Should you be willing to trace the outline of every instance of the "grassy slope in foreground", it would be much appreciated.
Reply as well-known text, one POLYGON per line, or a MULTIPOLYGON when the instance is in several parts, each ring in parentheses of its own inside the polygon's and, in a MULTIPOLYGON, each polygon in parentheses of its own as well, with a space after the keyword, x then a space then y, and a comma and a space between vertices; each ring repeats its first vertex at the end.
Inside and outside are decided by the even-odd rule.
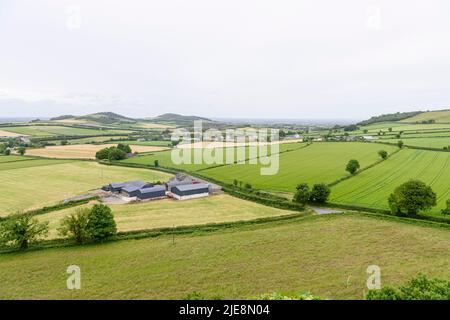
MULTIPOLYGON (((256 219, 290 214, 294 214, 294 212, 261 205, 256 203, 239 199, 224 194, 214 196, 186 201, 178 201, 170 199, 123 205, 110 205, 119 231, 126 231, 176 227, 181 226, 196 225, 212 223, 217 223, 256 219)), ((67 209, 53 212, 38 216, 40 221, 49 221, 50 231, 49 238, 54 238, 58 237, 57 230, 63 217, 75 211, 81 207, 74 207, 67 209)), ((92 205, 86 205, 82 207, 89 207, 92 205)))
POLYGON ((261 189, 279 191, 287 191, 294 192, 297 184, 304 182, 309 183, 330 183, 346 175, 345 166, 350 159, 358 159, 362 168, 367 166, 379 160, 378 151, 384 149, 390 153, 397 149, 391 146, 368 143, 360 143, 322 142, 320 143, 314 143, 308 147, 290 152, 280 154, 279 172, 275 175, 271 176, 261 176, 259 165, 241 164, 209 169, 202 171, 203 175, 219 180, 232 183, 234 179, 240 180, 251 183, 254 188, 261 189))
POLYGON ((450 243, 449 230, 356 215, 330 215, 309 217, 289 222, 271 223, 205 234, 177 236, 173 245, 171 236, 114 242, 98 245, 64 248, 0 255, 0 299, 158 299, 180 299, 195 291, 210 297, 217 296, 230 299, 245 298, 275 291, 288 293, 308 290, 317 295, 332 299, 360 299, 366 289, 366 267, 375 264, 382 269, 382 285, 390 285, 402 283, 419 272, 448 279, 450 275, 450 243), (66 290, 67 266, 74 264, 81 268, 82 290, 66 290))
POLYGON ((4 216, 19 210, 28 210, 54 204, 60 201, 102 186, 111 182, 141 179, 148 181, 167 180, 171 175, 160 172, 142 169, 108 166, 101 165, 93 162, 52 160, 30 160, 5 163, 0 163, 0 193, 2 197, 0 204, 0 216, 4 216))
POLYGON ((331 201, 339 203, 350 204, 357 204, 370 207, 388 209, 388 205, 387 200, 389 195, 396 187, 410 179, 419 179, 432 186, 438 197, 438 206, 431 211, 442 217, 439 212, 445 205, 445 201, 450 198, 450 153, 419 150, 411 150, 405 149, 396 154, 391 158, 375 167, 338 184, 332 188, 331 201))
POLYGON ((450 110, 442 110, 438 111, 431 111, 422 113, 412 117, 401 120, 401 122, 408 122, 412 123, 415 122, 419 122, 431 120, 435 120, 437 124, 438 123, 450 123, 450 110))

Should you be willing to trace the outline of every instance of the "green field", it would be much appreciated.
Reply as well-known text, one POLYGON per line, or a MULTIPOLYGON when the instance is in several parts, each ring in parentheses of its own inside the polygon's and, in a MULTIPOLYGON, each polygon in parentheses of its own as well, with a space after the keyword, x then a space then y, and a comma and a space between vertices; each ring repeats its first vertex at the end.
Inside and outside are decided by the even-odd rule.
POLYGON ((368 265, 379 265, 382 273, 382 285, 396 285, 404 282, 419 272, 446 279, 450 279, 450 238, 448 229, 429 227, 357 215, 342 214, 301 218, 297 220, 242 227, 209 233, 176 236, 174 245, 171 236, 123 241, 94 245, 44 250, 0 255, 0 299, 181 299, 194 292, 198 292, 207 297, 220 297, 228 299, 245 299, 265 293, 277 292, 290 293, 307 291, 328 299, 361 299, 366 291, 367 270, 368 265), (81 270, 81 290, 67 290, 66 283, 68 276, 66 270, 69 265, 78 265, 81 270))
POLYGON ((438 123, 450 123, 450 110, 441 110, 439 111, 433 111, 425 112, 409 118, 401 120, 401 122, 408 122, 410 123, 419 122, 431 120, 435 120, 437 124, 438 123))
POLYGON ((112 130, 100 130, 81 128, 70 127, 60 126, 33 126, 19 126, 1 127, 2 130, 16 133, 25 135, 41 137, 50 136, 69 135, 67 136, 86 135, 90 135, 113 134, 125 134, 130 131, 112 130))
MULTIPOLYGON (((239 199, 223 194, 204 198, 194 199, 187 201, 180 201, 169 199, 131 204, 113 205, 109 205, 113 212, 117 227, 120 232, 160 228, 165 228, 213 223, 218 223, 247 220, 292 214, 296 212, 278 209, 239 199)), ((76 211, 79 207, 74 207, 67 209, 53 212, 37 216, 40 221, 48 221, 50 228, 49 238, 53 238, 58 237, 57 230, 60 224, 62 218, 76 211)), ((91 204, 81 206, 89 208, 91 204)))
POLYGON ((380 164, 347 180, 340 183, 332 188, 331 201, 346 204, 356 204, 376 208, 389 209, 387 201, 389 195, 396 187, 410 179, 419 179, 430 185, 437 194, 438 198, 438 206, 432 209, 432 213, 443 216, 439 214, 440 209, 444 208, 445 201, 450 198, 450 153, 419 150, 412 150, 404 149, 387 160, 380 164))
MULTIPOLYGON (((165 167, 180 169, 188 171, 196 171, 205 169, 210 167, 217 166, 217 164, 210 164, 204 163, 198 164, 194 164, 194 156, 195 152, 200 152, 211 153, 213 149, 203 149, 203 151, 200 149, 184 149, 187 151, 191 151, 191 164, 175 164, 172 160, 172 152, 178 152, 179 149, 172 150, 156 152, 137 157, 124 160, 121 162, 128 163, 146 165, 153 165, 155 160, 158 160, 160 166, 165 167)), ((284 152, 288 150, 294 150, 302 148, 307 145, 304 143, 288 143, 284 144, 279 144, 279 152, 284 152)), ((223 162, 227 162, 225 160, 229 151, 234 148, 221 148, 223 151, 223 162)), ((246 158, 250 157, 249 149, 248 146, 245 150, 246 158)), ((234 159, 237 160, 237 152, 234 152, 234 159)), ((268 150, 268 154, 271 154, 271 149, 269 146, 268 150)))
POLYGON ((448 137, 434 137, 412 138, 390 139, 385 139, 379 140, 383 142, 397 143, 399 141, 397 140, 402 140, 406 146, 412 146, 432 148, 437 148, 450 147, 450 136, 448 137))
MULTIPOLYGON (((94 162, 61 160, 22 160, 24 161, 6 162, 0 163, 0 192, 2 199, 0 206, 0 217, 21 210, 28 210, 54 204, 65 199, 90 191, 111 182, 142 179, 148 181, 166 180, 171 176, 165 173, 148 170, 100 165, 94 162)), ((0 157, 4 159, 8 157, 0 157)))
POLYGON ((308 147, 280 154, 280 161, 278 174, 271 176, 262 176, 260 173, 260 165, 239 164, 209 169, 201 171, 202 175, 230 183, 235 179, 242 181, 251 183, 254 188, 275 191, 287 191, 294 192, 297 184, 304 182, 309 183, 330 183, 346 175, 345 166, 350 159, 357 159, 363 168, 377 161, 379 157, 377 153, 379 150, 384 149, 390 153, 397 149, 392 146, 354 142, 349 143, 333 142, 317 142, 308 147))
POLYGON ((430 131, 449 130, 450 128, 450 124, 413 124, 397 122, 385 122, 381 123, 377 123, 361 127, 359 131, 355 132, 351 132, 351 134, 361 134, 365 128, 367 129, 369 134, 377 134, 380 130, 386 132, 388 135, 388 129, 392 127, 392 132, 396 133, 400 131, 409 132, 417 132, 417 133, 430 131))
MULTIPOLYGON (((96 143, 100 143, 111 140, 112 139, 123 139, 128 137, 126 136, 95 136, 97 137, 82 138, 76 139, 72 139, 68 140, 70 144, 77 144, 96 143)), ((60 141, 52 141, 50 142, 55 143, 59 144, 60 141)))
POLYGON ((133 145, 152 146, 162 146, 167 147, 171 146, 171 142, 169 141, 145 141, 127 140, 123 140, 121 141, 113 141, 116 143, 121 143, 133 145))

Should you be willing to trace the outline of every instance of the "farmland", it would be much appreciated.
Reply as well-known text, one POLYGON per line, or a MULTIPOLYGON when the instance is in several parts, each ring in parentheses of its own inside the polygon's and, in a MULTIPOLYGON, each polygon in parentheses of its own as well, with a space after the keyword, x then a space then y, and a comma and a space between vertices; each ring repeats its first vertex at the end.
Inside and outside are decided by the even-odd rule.
POLYGON ((202 171, 202 175, 226 182, 231 183, 236 179, 251 183, 254 188, 276 191, 288 191, 293 192, 296 185, 302 182, 311 183, 330 183, 346 175, 345 166, 350 159, 357 159, 360 163, 362 168, 374 163, 378 160, 378 150, 383 149, 389 152, 396 150, 394 147, 369 143, 330 143, 322 142, 314 143, 308 147, 280 154, 279 172, 273 176, 263 176, 259 174, 260 165, 242 164, 238 164, 204 170, 202 171))
POLYGON ((87 192, 92 189, 100 187, 104 184, 116 181, 122 181, 142 179, 148 181, 166 180, 170 175, 164 173, 147 170, 129 168, 105 166, 93 162, 61 160, 26 160, 6 162, 11 157, 0 157, 1 161, 0 166, 0 191, 2 198, 0 205, 0 217, 21 210, 28 210, 54 204, 62 200, 87 192))
POLYGON ((401 120, 400 122, 407 122, 411 123, 418 122, 433 120, 437 123, 445 123, 449 124, 450 122, 450 110, 440 110, 438 111, 431 111, 419 114, 413 117, 401 120))
POLYGON ((114 142, 120 143, 133 145, 150 146, 161 146, 166 147, 171 146, 171 141, 144 141, 126 140, 122 140, 120 141, 116 141, 114 142))
POLYGON ((2 130, 18 134, 24 135, 41 137, 50 136, 55 136, 66 135, 70 136, 83 135, 90 135, 113 134, 125 134, 131 131, 113 130, 100 130, 83 128, 79 128, 64 126, 47 126, 45 125, 33 126, 20 126, 2 127, 2 130))
MULTIPOLYGON (((164 228, 204 224, 249 220, 274 216, 278 216, 296 213, 291 211, 283 210, 265 206, 252 202, 246 201, 223 194, 205 198, 194 199, 190 201, 178 201, 169 199, 132 204, 110 205, 119 231, 130 231, 147 229, 164 228)), ((49 238, 57 237, 57 229, 62 218, 76 211, 80 207, 75 207, 38 216, 40 221, 49 221, 50 231, 49 238)), ((92 205, 86 205, 82 207, 89 207, 92 205)))
POLYGON ((383 139, 379 141, 385 142, 396 143, 397 143, 399 139, 403 141, 405 145, 410 146, 424 147, 431 148, 438 148, 449 147, 450 145, 450 136, 446 137, 434 137, 412 138, 390 139, 383 139))
POLYGON ((307 217, 292 221, 249 226, 203 234, 177 235, 173 245, 171 236, 133 240, 127 240, 103 244, 0 255, 0 280, 2 284, 1 299, 181 299, 196 291, 207 297, 219 297, 231 299, 244 299, 275 291, 289 293, 308 291, 328 299, 361 299, 366 290, 366 267, 373 264, 381 266, 383 285, 400 284, 419 272, 446 279, 450 279, 450 240, 448 230, 356 215, 343 214, 307 217), (82 277, 82 290, 66 290, 67 267, 74 264, 80 266, 82 277))
MULTIPOLYGON (((95 159, 96 152, 104 148, 115 146, 117 144, 103 144, 99 145, 89 144, 82 144, 78 145, 54 146, 49 146, 44 148, 34 149, 27 149, 27 155, 42 157, 64 159, 64 158, 73 159, 95 159)), ((133 152, 145 153, 146 152, 154 152, 164 150, 168 148, 152 146, 130 145, 133 152)))
MULTIPOLYGON (((195 152, 199 152, 202 154, 215 154, 214 150, 223 151, 223 157, 220 157, 222 163, 226 162, 227 153, 233 150, 232 148, 214 148, 209 149, 205 148, 204 150, 196 149, 188 150, 190 149, 164 151, 129 159, 124 160, 121 162, 127 163, 145 165, 153 165, 155 160, 158 160, 160 166, 191 171, 196 171, 208 168, 218 164, 206 164, 208 163, 195 164, 194 161, 195 152), (186 152, 191 154, 191 163, 175 164, 172 159, 172 152, 183 154, 186 152)), ((284 152, 288 150, 294 150, 302 148, 307 145, 303 143, 288 143, 279 145, 279 151, 284 152)), ((234 148, 234 159, 236 162, 237 156, 237 149, 243 150, 243 148, 234 148)), ((245 148, 245 158, 249 158, 250 156, 249 148, 245 148)), ((272 149, 268 146, 269 155, 272 149)))
POLYGON ((438 198, 438 206, 431 211, 435 214, 439 214, 439 209, 443 208, 446 200, 450 198, 450 189, 449 185, 450 177, 450 153, 444 152, 437 152, 421 150, 410 150, 406 149, 401 151, 382 163, 348 180, 342 182, 332 188, 331 201, 346 204, 356 204, 376 208, 388 209, 388 205, 387 200, 390 193, 400 184, 410 179, 419 179, 430 185, 437 194, 438 198))

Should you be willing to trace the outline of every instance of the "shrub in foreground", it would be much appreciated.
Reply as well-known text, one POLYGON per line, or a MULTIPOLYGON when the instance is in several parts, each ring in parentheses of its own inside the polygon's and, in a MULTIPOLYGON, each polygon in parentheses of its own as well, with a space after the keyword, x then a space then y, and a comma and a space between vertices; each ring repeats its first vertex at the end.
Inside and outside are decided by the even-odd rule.
POLYGON ((64 237, 72 238, 79 244, 86 242, 90 237, 88 226, 90 210, 87 208, 82 208, 84 209, 79 209, 74 213, 67 216, 62 220, 60 228, 58 228, 59 234, 64 237))
POLYGON ((23 214, 19 214, 15 217, 7 220, 0 224, 0 243, 7 245, 18 246, 22 251, 28 248, 30 244, 38 241, 42 238, 46 237, 48 233, 48 222, 40 222, 35 218, 30 215, 23 214))
POLYGON ((393 193, 389 196, 388 201, 392 213, 397 214, 416 214, 420 211, 429 209, 436 205, 436 194, 431 188, 423 182, 418 180, 410 180, 396 188, 393 193))
POLYGON ((366 300, 450 300, 450 281, 434 278, 429 279, 424 274, 419 274, 404 285, 397 288, 391 287, 386 287, 379 290, 370 290, 366 296, 366 300))

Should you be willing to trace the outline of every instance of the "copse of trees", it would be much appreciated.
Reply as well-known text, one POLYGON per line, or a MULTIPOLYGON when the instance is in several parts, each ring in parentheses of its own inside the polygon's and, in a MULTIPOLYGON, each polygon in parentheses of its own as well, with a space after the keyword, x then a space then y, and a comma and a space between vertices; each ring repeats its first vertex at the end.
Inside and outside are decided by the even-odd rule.
POLYGON ((353 175, 354 174, 359 170, 360 166, 358 160, 352 159, 347 163, 346 167, 346 171, 353 175))
POLYGON ((389 196, 388 201, 392 213, 400 215, 406 214, 413 215, 421 211, 430 209, 437 204, 437 198, 436 194, 431 187, 427 185, 423 182, 418 180, 411 180, 397 187, 391 195, 389 196))
POLYGON ((131 153, 132 151, 129 145, 124 144, 120 144, 116 147, 110 147, 99 150, 96 154, 96 159, 101 160, 122 160, 126 158, 128 153, 131 153))
POLYGON ((388 155, 388 152, 384 150, 380 150, 378 153, 378 154, 383 160, 387 159, 388 155))
POLYGON ((103 241, 108 238, 115 235, 117 233, 117 229, 111 209, 107 206, 102 204, 96 204, 90 209, 87 208, 81 209, 70 215, 64 218, 58 231, 61 236, 73 239, 79 244, 83 244, 89 240, 99 241, 103 241))
POLYGON ((331 192, 330 188, 325 184, 321 183, 313 185, 312 190, 307 183, 302 183, 296 186, 296 193, 294 194, 293 201, 304 205, 309 202, 318 204, 325 203, 328 199, 331 192))
POLYGON ((48 222, 40 222, 35 218, 30 215, 22 214, 17 214, 16 217, 8 219, 0 224, 0 243, 6 245, 15 246, 22 250, 24 250, 28 248, 30 244, 38 241, 42 238, 46 237, 48 233, 48 222))

